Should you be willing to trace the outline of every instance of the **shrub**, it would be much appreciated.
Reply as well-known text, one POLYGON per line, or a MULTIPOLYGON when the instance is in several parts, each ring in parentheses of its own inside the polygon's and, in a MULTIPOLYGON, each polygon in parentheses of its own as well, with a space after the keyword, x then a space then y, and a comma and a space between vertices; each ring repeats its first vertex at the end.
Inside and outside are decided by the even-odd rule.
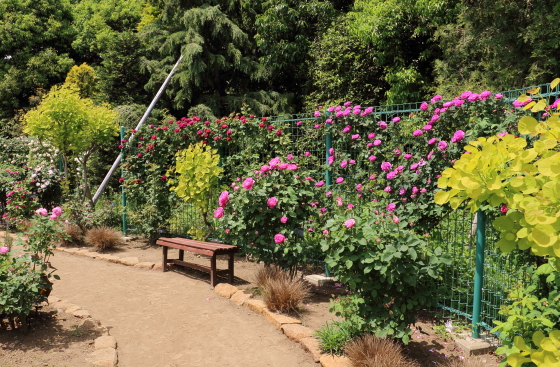
POLYGON ((87 231, 85 237, 85 242, 94 247, 98 251, 102 252, 108 249, 111 249, 124 243, 124 241, 122 233, 111 228, 101 226, 103 227, 99 227, 93 228, 87 231))
POLYGON ((391 337, 400 339, 405 343, 409 342, 411 331, 409 327, 415 321, 418 310, 436 305, 433 286, 438 278, 440 263, 450 264, 450 256, 443 253, 442 248, 430 249, 425 240, 416 234, 410 224, 402 221, 388 209, 373 201, 361 206, 361 212, 354 209, 346 210, 326 222, 327 233, 321 243, 323 251, 327 254, 326 262, 337 279, 342 283, 347 283, 352 293, 335 304, 332 310, 352 323, 353 326, 366 332, 373 332, 379 337, 391 337))
POLYGON ((68 246, 74 244, 79 244, 83 241, 84 235, 82 231, 79 226, 72 224, 68 223, 64 223, 64 231, 66 232, 67 238, 68 239, 62 239, 61 241, 61 245, 64 246, 68 246))
POLYGON ((309 287, 301 280, 296 278, 288 272, 277 267, 268 266, 257 273, 257 282, 262 284, 259 287, 263 295, 263 301, 270 310, 285 312, 295 311, 300 304, 309 296, 309 287))
POLYGON ((348 321, 332 321, 334 322, 324 324, 316 333, 319 340, 319 346, 322 351, 326 353, 338 355, 343 355, 345 344, 349 342, 356 333, 356 331, 348 321))
POLYGON ((401 346, 393 340, 379 338, 371 334, 366 334, 347 343, 344 348, 347 356, 354 367, 411 367, 416 365, 410 361, 403 355, 401 346))

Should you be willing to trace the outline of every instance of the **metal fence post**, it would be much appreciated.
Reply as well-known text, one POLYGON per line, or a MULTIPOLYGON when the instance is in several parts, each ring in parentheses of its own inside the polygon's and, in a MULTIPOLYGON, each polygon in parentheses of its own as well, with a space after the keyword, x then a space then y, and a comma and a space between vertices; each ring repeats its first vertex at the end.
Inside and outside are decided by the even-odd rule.
MULTIPOLYGON (((126 201, 126 197, 125 186, 121 184, 121 200, 123 209, 122 218, 122 227, 124 236, 127 236, 127 226, 126 201)), ((121 143, 123 139, 124 141, 125 135, 125 127, 121 125, 120 130, 120 135, 121 143)), ((121 148, 121 159, 123 158, 124 152, 123 153, 124 147, 124 142, 123 144, 123 148, 121 148)), ((121 177, 125 176, 124 175, 124 170, 121 165, 121 177)))
POLYGON ((476 246, 475 270, 474 283, 474 296, 473 303, 472 326, 472 338, 480 338, 480 328, 482 304, 482 294, 484 270, 484 260, 485 240, 486 216, 483 211, 479 210, 477 213, 476 246))
MULTIPOLYGON (((332 147, 332 135, 330 131, 330 125, 332 124, 326 124, 326 156, 327 164, 330 156, 331 156, 329 152, 332 147)), ((327 169, 325 175, 326 180, 326 185, 328 186, 332 185, 332 173, 330 169, 327 169)), ((330 114, 330 112, 327 112, 327 118, 330 114)))
MULTIPOLYGON (((327 164, 330 156, 331 156, 329 151, 332 147, 332 135, 330 131, 330 125, 332 124, 326 124, 326 158, 327 164)), ((330 169, 327 169, 325 173, 325 179, 327 187, 328 189, 332 184, 332 173, 330 169)), ((332 276, 329 268, 327 264, 325 262, 325 275, 328 277, 332 276)), ((330 114, 330 112, 327 112, 327 118, 330 114)))

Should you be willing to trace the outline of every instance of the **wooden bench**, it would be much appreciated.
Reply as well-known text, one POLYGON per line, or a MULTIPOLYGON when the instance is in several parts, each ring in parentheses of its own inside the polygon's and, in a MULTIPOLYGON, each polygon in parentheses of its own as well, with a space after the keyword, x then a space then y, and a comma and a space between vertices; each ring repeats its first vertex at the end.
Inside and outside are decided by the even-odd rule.
POLYGON ((227 274, 229 283, 233 283, 234 273, 234 254, 240 250, 237 246, 199 241, 182 238, 166 238, 162 237, 157 240, 156 244, 161 245, 163 249, 163 254, 162 271, 166 272, 166 265, 170 263, 192 268, 202 271, 210 273, 210 283, 213 288, 217 283, 217 275, 222 274, 227 274), (183 261, 184 259, 184 251, 211 256, 210 267, 183 261), (224 270, 217 270, 216 265, 216 255, 229 254, 228 265, 228 269, 224 270), (179 259, 168 259, 168 248, 179 249, 179 259))

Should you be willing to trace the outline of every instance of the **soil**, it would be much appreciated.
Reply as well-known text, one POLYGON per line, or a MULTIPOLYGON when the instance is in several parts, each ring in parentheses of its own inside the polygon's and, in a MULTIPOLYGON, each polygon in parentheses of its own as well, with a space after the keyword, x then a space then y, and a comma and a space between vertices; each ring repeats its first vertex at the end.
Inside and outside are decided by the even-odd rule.
MULTIPOLYGON (((61 279, 54 283, 52 295, 79 305, 107 327, 118 343, 119 367, 151 366, 156 367, 201 366, 290 366, 307 367, 316 366, 311 357, 296 344, 291 342, 264 318, 215 294, 210 287, 208 273, 178 267, 167 272, 149 271, 57 251, 51 261, 61 279)), ((463 355, 452 340, 445 340, 432 329, 433 321, 424 317, 418 325, 422 327, 424 333, 417 332, 405 350, 406 354, 421 367, 431 366, 463 355)), ((329 311, 329 299, 346 293, 341 284, 328 287, 311 287, 312 297, 301 306, 298 316, 304 325, 317 330, 326 322, 335 318, 329 311)), ((35 365, 18 360, 16 356, 25 354, 28 361, 39 360, 50 347, 50 340, 58 340, 61 330, 51 327, 51 339, 41 333, 43 329, 34 329, 26 336, 33 348, 22 342, 7 350, 13 355, 7 365, 0 361, 0 366, 21 367, 35 365)), ((149 245, 142 239, 131 241, 109 253, 121 257, 137 257, 140 262, 161 263, 161 247, 149 245)), ((235 262, 235 286, 251 292, 255 291, 254 274, 260 265, 237 255, 235 262)), ((66 362, 61 353, 57 360, 52 360, 43 366, 85 366, 85 349, 72 347, 75 343, 66 342, 55 344, 67 354, 76 354, 81 363, 66 362)), ((208 257, 185 252, 185 261, 209 265, 208 257)), ((482 357, 488 367, 497 367, 499 358, 489 354, 482 357)), ((218 257, 217 268, 227 268, 227 259, 218 257)), ((320 273, 320 269, 305 268, 304 272, 320 273)), ((84 347, 91 347, 89 340, 83 340, 84 347)), ((170 257, 177 256, 170 248, 170 257)), ((15 337, 9 332, 7 339, 15 337)), ((0 339, 4 349, 6 344, 0 339)))
POLYGON ((100 335, 79 327, 80 319, 48 305, 43 304, 36 313, 32 312, 31 325, 31 332, 26 334, 19 330, 10 330, 0 331, 0 366, 4 367, 13 366, 41 367, 48 366, 84 366, 86 357, 94 351, 94 339, 100 335))

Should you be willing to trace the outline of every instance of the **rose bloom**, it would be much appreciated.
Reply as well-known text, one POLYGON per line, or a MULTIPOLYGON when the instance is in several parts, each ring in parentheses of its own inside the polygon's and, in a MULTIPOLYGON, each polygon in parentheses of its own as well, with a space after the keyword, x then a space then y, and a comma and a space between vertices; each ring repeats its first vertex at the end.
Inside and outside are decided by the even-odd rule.
POLYGON ((438 143, 438 147, 440 151, 445 151, 448 146, 448 145, 445 141, 441 141, 438 143))
POLYGON ((229 192, 228 191, 224 191, 220 194, 218 202, 220 207, 225 207, 225 206, 229 201, 230 200, 229 196, 229 192))
POLYGON ((347 207, 349 209, 353 209, 354 207, 354 205, 352 204, 348 204, 347 207))
POLYGON ((324 186, 325 182, 324 181, 320 181, 316 183, 315 186, 316 187, 320 187, 324 186))
POLYGON ((393 221, 396 225, 397 224, 401 221, 400 220, 397 216, 393 216, 393 221))
POLYGON ((394 211, 396 208, 396 204, 392 203, 390 203, 389 205, 388 203, 386 210, 390 212, 394 211))
POLYGON ((381 165, 381 169, 384 171, 390 171, 392 167, 391 163, 387 162, 383 162, 381 165))
POLYGON ((459 130, 455 132, 453 138, 451 140, 452 143, 458 142, 464 139, 465 135, 465 133, 461 130, 459 130))
POLYGON ((404 158, 408 160, 408 159, 412 158, 412 154, 406 154, 405 153, 404 158))
POLYGON ((351 138, 355 140, 359 139, 360 137, 360 135, 358 134, 353 134, 351 138))
POLYGON ((378 146, 383 142, 379 139, 376 139, 377 140, 374 140, 373 144, 374 146, 378 146))
POLYGON ((284 242, 285 240, 286 242, 286 237, 284 235, 280 234, 276 234, 274 237, 274 242, 278 244, 280 244, 284 242))
POLYGON ((340 166, 342 167, 340 168, 345 168, 347 165, 348 163, 345 159, 344 161, 342 161, 340 166))
POLYGON ((336 201, 338 206, 342 206, 343 204, 342 198, 340 196, 336 198, 336 201))
POLYGON ((345 221, 343 225, 347 228, 349 229, 353 227, 356 223, 354 219, 347 219, 349 220, 345 221))
POLYGON ((36 214, 46 217, 48 213, 47 209, 43 208, 40 208, 35 211, 36 214))
POLYGON ((423 135, 423 134, 422 130, 418 129, 413 132, 413 136, 416 137, 423 135))
POLYGON ((0 247, 0 254, 5 254, 10 251, 9 247, 3 246, 4 247, 0 247))
POLYGON ((224 208, 222 207, 218 207, 214 212, 214 214, 213 214, 215 218, 219 218, 218 219, 223 217, 224 213, 224 208))
POLYGON ((344 182, 344 178, 343 177, 339 177, 336 179, 336 183, 340 183, 344 182))
POLYGON ((254 183, 255 182, 253 178, 249 177, 250 178, 245 179, 242 184, 241 186, 247 190, 249 190, 253 187, 254 183))
POLYGON ((380 121, 378 122, 380 129, 384 130, 387 129, 388 126, 386 122, 382 121, 380 121))
POLYGON ((53 219, 58 217, 62 214, 62 210, 60 206, 59 208, 58 206, 52 209, 52 217, 54 217, 53 219))
POLYGON ((425 102, 424 102, 420 105, 420 109, 423 111, 426 111, 428 108, 429 107, 427 103, 425 102))
POLYGON ((277 203, 278 203, 278 199, 276 197, 272 197, 267 200, 267 204, 271 209, 276 207, 277 203))
POLYGON ((282 223, 286 223, 288 220, 289 219, 285 216, 284 216, 280 218, 280 220, 282 223))

